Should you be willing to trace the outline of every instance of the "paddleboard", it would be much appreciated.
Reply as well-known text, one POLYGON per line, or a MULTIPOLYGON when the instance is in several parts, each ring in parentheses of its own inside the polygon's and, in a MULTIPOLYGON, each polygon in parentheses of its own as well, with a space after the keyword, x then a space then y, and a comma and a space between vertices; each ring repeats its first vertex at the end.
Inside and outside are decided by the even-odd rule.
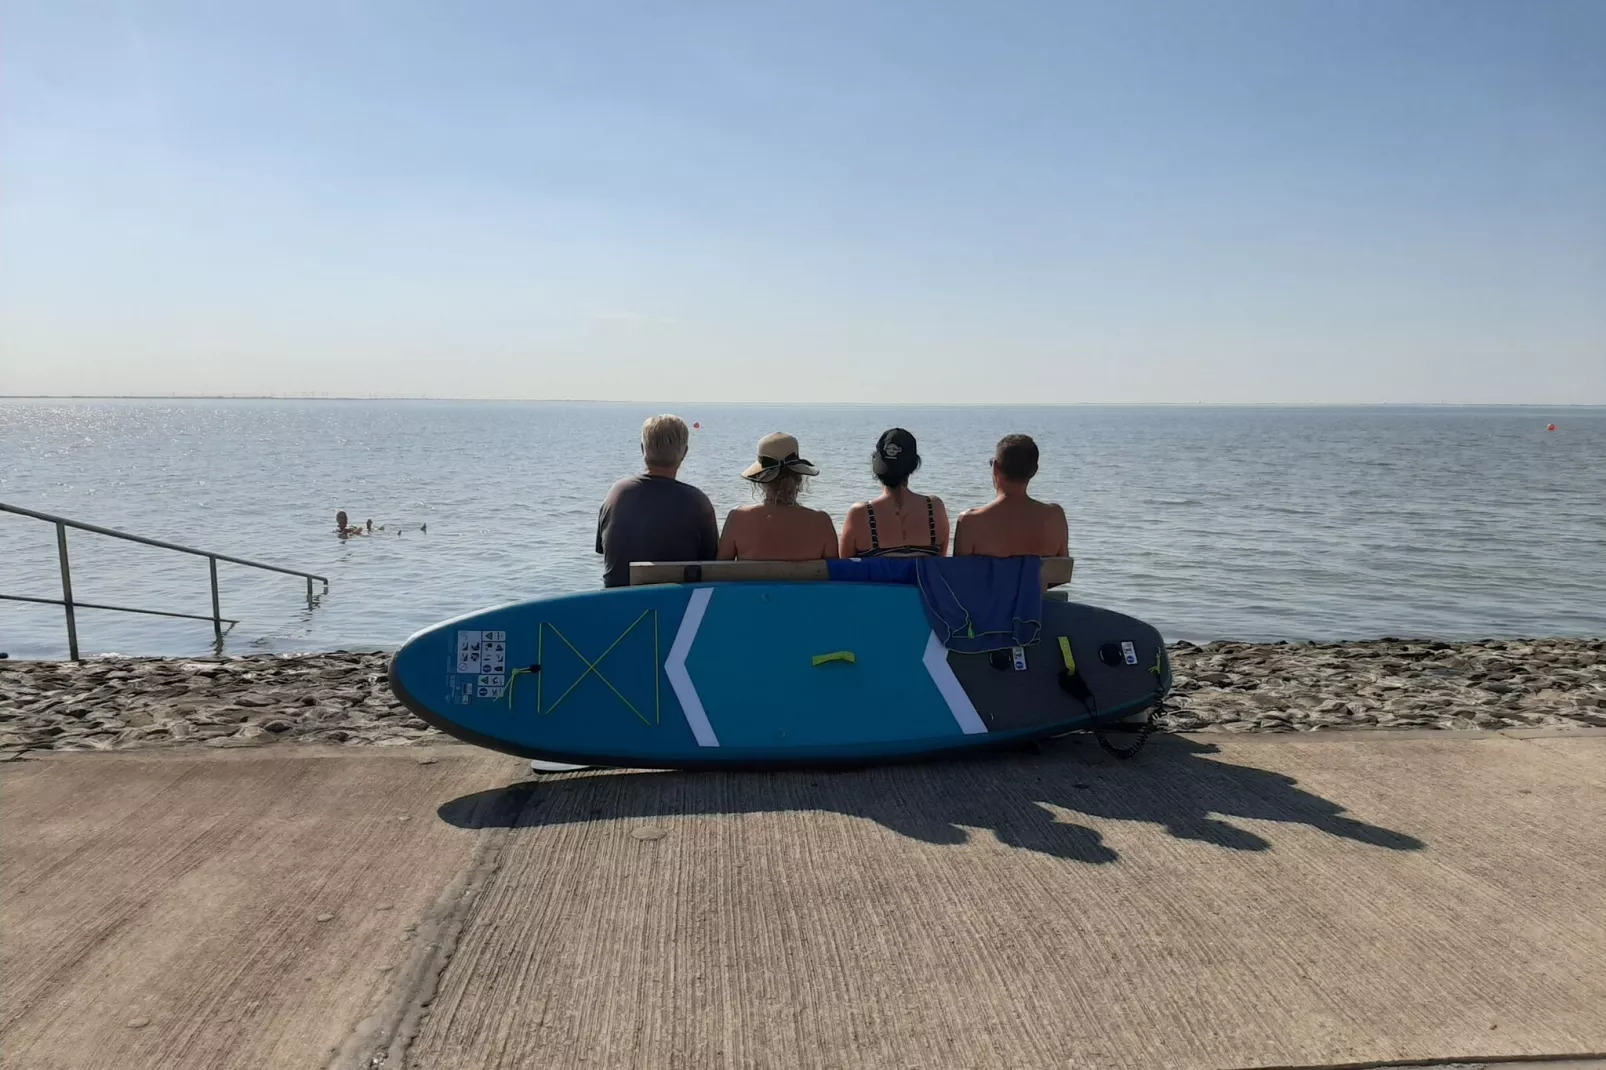
POLYGON ((1093 606, 1045 599, 1040 642, 983 656, 948 651, 933 633, 914 586, 876 583, 722 582, 629 587, 511 604, 461 616, 415 634, 392 658, 388 678, 397 697, 421 719, 466 742, 542 761, 641 768, 745 768, 848 764, 927 757, 1015 743, 1140 714, 1162 701, 1172 682, 1162 637, 1143 621, 1093 606), (1063 686, 1068 654, 1085 689, 1063 686))

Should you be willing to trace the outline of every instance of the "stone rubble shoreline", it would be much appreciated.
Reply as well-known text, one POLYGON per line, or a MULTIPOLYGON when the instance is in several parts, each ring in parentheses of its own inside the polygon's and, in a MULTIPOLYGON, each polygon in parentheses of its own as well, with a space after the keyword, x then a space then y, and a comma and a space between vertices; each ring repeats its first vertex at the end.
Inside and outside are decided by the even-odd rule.
MULTIPOLYGON (((1170 648, 1175 684, 1160 723, 1171 731, 1281 732, 1372 728, 1497 729, 1516 727, 1606 727, 1606 639, 1497 640, 1459 643, 1386 639, 1335 643, 1174 643, 1170 648)), ((87 751, 183 746, 237 747, 289 743, 401 746, 449 742, 451 738, 421 722, 394 699, 385 680, 388 653, 336 652, 304 655, 253 655, 203 659, 105 657, 82 662, 0 661, 0 761, 38 752, 87 751)))

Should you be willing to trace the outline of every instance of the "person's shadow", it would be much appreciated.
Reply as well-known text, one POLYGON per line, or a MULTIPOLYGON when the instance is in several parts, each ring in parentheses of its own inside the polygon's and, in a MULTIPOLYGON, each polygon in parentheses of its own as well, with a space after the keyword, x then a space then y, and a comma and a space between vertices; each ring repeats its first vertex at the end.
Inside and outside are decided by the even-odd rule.
POLYGON ((454 826, 473 829, 539 827, 604 818, 648 818, 682 814, 733 814, 807 810, 830 811, 871 819, 896 832, 928 843, 956 845, 967 841, 970 829, 990 829, 1003 844, 1076 861, 1105 864, 1119 858, 1096 831, 1056 814, 1055 810, 1161 825, 1173 836, 1239 851, 1265 851, 1273 845, 1261 836, 1222 819, 1241 818, 1303 824, 1336 836, 1396 851, 1423 849, 1420 839, 1346 817, 1342 805, 1299 788, 1293 778, 1251 766, 1213 760, 1216 746, 1180 736, 1160 735, 1137 760, 1116 763, 1094 748, 1089 737, 1068 737, 1025 750, 974 759, 829 772, 604 772, 531 780, 454 799, 437 808, 440 818, 454 826))

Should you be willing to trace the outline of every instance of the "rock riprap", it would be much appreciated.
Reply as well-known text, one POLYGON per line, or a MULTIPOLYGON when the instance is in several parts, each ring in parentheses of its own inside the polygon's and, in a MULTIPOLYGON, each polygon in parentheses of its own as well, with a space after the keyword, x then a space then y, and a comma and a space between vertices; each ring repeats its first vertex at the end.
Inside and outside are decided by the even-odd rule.
MULTIPOLYGON (((1543 726, 1606 726, 1606 640, 1550 639, 1449 642, 1386 640, 1333 643, 1177 643, 1170 648, 1176 685, 1162 721, 1167 729, 1267 732, 1377 728, 1492 729, 1543 726)), ((246 747, 288 742, 390 746, 446 742, 449 738, 417 719, 396 701, 385 682, 385 652, 337 652, 307 655, 254 655, 216 659, 98 658, 82 662, 0 661, 0 758, 15 758, 29 751, 109 750, 164 746, 246 747)))
POLYGON ((448 737, 424 724, 397 702, 386 685, 386 653, 336 653, 309 655, 257 655, 217 659, 99 658, 82 662, 0 661, 0 749, 104 750, 176 745, 257 746, 283 741, 391 745, 446 741, 448 737))
POLYGON ((1286 731, 1372 728, 1483 729, 1606 726, 1606 639, 1501 640, 1456 642, 1384 640, 1329 643, 1177 643, 1170 648, 1175 684, 1165 726, 1175 730, 1286 731))

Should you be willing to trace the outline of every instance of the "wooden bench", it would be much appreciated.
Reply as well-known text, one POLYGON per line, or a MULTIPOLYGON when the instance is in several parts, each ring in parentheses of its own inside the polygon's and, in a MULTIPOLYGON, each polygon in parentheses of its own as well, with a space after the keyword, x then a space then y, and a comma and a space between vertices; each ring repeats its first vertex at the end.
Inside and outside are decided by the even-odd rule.
MULTIPOLYGON (((692 582, 824 581, 829 579, 828 563, 823 560, 800 562, 780 562, 737 560, 700 562, 635 562, 630 565, 630 585, 673 584, 692 582)), ((1042 558, 1042 573, 1045 586, 1051 587, 1069 584, 1073 578, 1074 558, 1042 558)))

